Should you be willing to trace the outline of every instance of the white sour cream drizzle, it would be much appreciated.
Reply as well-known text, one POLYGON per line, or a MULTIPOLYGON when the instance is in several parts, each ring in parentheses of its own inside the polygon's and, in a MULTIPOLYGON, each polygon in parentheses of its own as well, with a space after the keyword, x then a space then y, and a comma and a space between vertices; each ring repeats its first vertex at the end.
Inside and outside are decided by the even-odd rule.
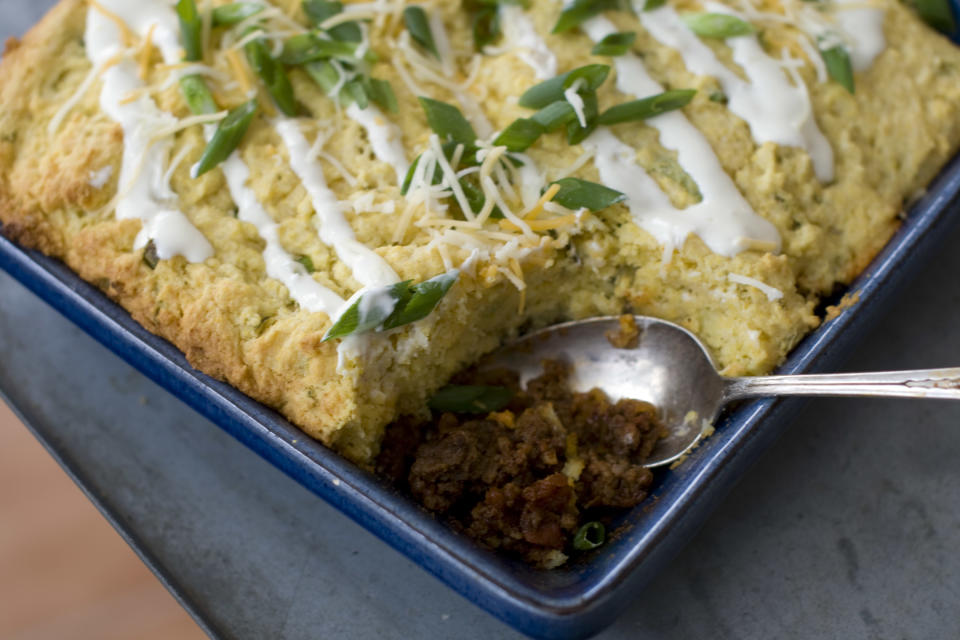
POLYGON ((862 0, 836 0, 838 6, 835 10, 834 15, 837 21, 848 37, 848 47, 852 65, 855 71, 864 71, 870 68, 878 55, 883 52, 886 47, 886 42, 883 27, 886 12, 882 9, 863 6, 862 0), (854 5, 845 9, 844 5, 854 5))
MULTIPOLYGON (((604 184, 627 194, 629 207, 636 223, 651 234, 669 251, 682 245, 690 233, 697 234, 714 253, 731 256, 750 248, 780 249, 779 233, 772 224, 756 214, 724 170, 706 138, 680 111, 673 111, 645 121, 659 131, 661 145, 677 152, 680 165, 698 184, 703 200, 682 210, 675 208, 657 183, 638 166, 636 159, 636 150, 617 139, 609 129, 602 127, 583 142, 584 146, 595 153, 594 161, 604 184)), ((623 93, 641 98, 661 93, 664 89, 649 76, 641 60, 631 53, 614 58, 617 72, 617 87, 623 93)), ((596 42, 617 30, 607 18, 595 17, 580 26, 596 42)))
POLYGON ((500 4, 500 19, 504 36, 508 49, 512 49, 519 58, 533 70, 538 80, 544 80, 557 76, 557 60, 552 50, 547 46, 521 5, 500 4))
MULTIPOLYGON (((226 179, 229 191, 238 209, 237 218, 254 225, 266 244, 262 254, 268 276, 280 282, 287 287, 291 297, 304 309, 313 312, 324 312, 333 317, 343 307, 344 301, 338 294, 317 282, 282 246, 278 232, 278 226, 258 200, 253 190, 249 187, 250 169, 235 150, 220 166, 226 179)), ((208 139, 212 137, 216 127, 207 126, 205 130, 208 139)))
POLYGON ((402 184, 411 164, 407 159, 400 129, 395 124, 391 123, 379 109, 371 104, 365 109, 360 109, 354 101, 346 110, 347 115, 362 126, 365 130, 375 155, 378 159, 392 166, 396 172, 398 185, 402 184))
MULTIPOLYGON (((696 74, 712 76, 718 80, 729 99, 728 108, 749 124, 754 139, 759 143, 770 142, 785 146, 793 146, 805 149, 811 157, 816 175, 823 182, 830 182, 834 176, 834 161, 833 150, 816 123, 809 95, 803 82, 792 84, 778 61, 766 54, 755 35, 727 38, 726 42, 732 49, 734 61, 742 68, 750 81, 745 81, 721 62, 710 48, 691 31, 672 7, 667 6, 651 11, 642 11, 642 6, 636 6, 643 25, 655 39, 679 52, 689 70, 696 74)), ((741 16, 726 6, 708 1, 704 6, 706 11, 741 16)))
MULTIPOLYGON (((137 66, 128 55, 104 73, 100 104, 105 113, 123 128, 124 144, 115 214, 118 219, 140 219, 144 225, 135 241, 134 248, 141 249, 152 240, 160 259, 170 259, 179 254, 191 262, 201 262, 214 255, 213 247, 196 227, 164 196, 163 179, 172 144, 172 140, 153 141, 153 135, 158 130, 177 123, 175 118, 159 109, 150 96, 142 96, 131 102, 123 104, 129 92, 145 86, 137 74, 137 66)), ((169 4, 160 0, 144 0, 134 3, 117 0, 101 0, 102 5, 125 21, 133 31, 143 37, 154 26, 153 40, 164 54, 179 57, 178 26, 177 19, 169 4)), ((100 67, 125 50, 123 36, 118 25, 92 6, 87 13, 85 40, 87 54, 94 66, 100 67)))
POLYGON ((292 168, 300 179, 311 198, 315 212, 315 221, 321 240, 336 251, 341 260, 351 269, 355 278, 367 288, 397 283, 399 278, 387 262, 374 251, 356 240, 354 231, 343 214, 337 197, 328 187, 320 165, 310 158, 310 146, 303 134, 297 121, 292 119, 283 119, 276 122, 275 126, 288 151, 292 168))

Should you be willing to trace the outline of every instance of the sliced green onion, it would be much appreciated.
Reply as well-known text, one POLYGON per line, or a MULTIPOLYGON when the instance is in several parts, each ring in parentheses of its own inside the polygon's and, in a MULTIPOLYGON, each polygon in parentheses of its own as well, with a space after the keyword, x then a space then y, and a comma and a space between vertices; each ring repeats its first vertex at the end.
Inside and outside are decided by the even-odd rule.
POLYGON ((299 255, 295 257, 295 262, 299 263, 306 270, 309 275, 315 272, 315 267, 311 257, 307 255, 299 255))
POLYGON ((656 158, 649 168, 650 173, 664 176, 678 185, 698 202, 702 201, 703 197, 698 185, 673 157, 668 155, 664 155, 656 158))
POLYGON ((409 298, 410 281, 405 281, 396 284, 371 290, 365 293, 347 309, 327 332, 323 338, 324 342, 334 339, 377 330, 405 298, 409 298))
POLYGON ((717 38, 727 38, 753 34, 756 30, 752 24, 734 16, 722 13, 695 13, 683 15, 683 19, 686 24, 693 32, 702 37, 717 38))
POLYGON ((343 11, 343 6, 342 2, 329 1, 325 0, 303 0, 302 5, 303 10, 314 26, 319 27, 327 20, 332 17, 339 14, 343 11))
POLYGON ((417 168, 422 157, 421 153, 411 164, 401 186, 400 195, 405 197, 409 191, 414 176, 417 168))
POLYGON ((212 114, 218 112, 219 108, 204 78, 199 75, 188 75, 180 78, 180 84, 181 92, 191 112, 196 115, 201 115, 212 114))
POLYGON ((501 31, 499 12, 497 4, 486 2, 482 0, 465 0, 464 7, 470 16, 475 49, 480 52, 488 45, 492 44, 500 38, 501 31))
POLYGON ((282 112, 286 115, 292 117, 296 116, 298 112, 297 104, 289 78, 283 66, 271 56, 263 39, 254 39, 246 44, 244 48, 249 62, 264 83, 268 91, 282 112))
POLYGON ((203 60, 202 39, 202 22, 196 4, 194 0, 179 0, 176 7, 181 29, 181 39, 185 52, 185 61, 195 62, 203 60))
POLYGON ((636 32, 620 32, 610 34, 605 37, 592 48, 591 53, 595 55, 606 56, 620 56, 626 54, 636 39, 636 32))
POLYGON ((956 32, 957 27, 956 20, 952 11, 948 0, 907 0, 910 5, 914 7, 917 12, 926 23, 945 34, 952 35, 956 32))
POLYGON ((154 240, 150 239, 148 242, 144 250, 142 258, 145 265, 151 270, 155 270, 160 260, 154 240))
POLYGON ((214 27, 231 26, 235 25, 263 11, 265 7, 259 3, 247 2, 234 2, 223 6, 215 8, 212 13, 212 23, 214 27))
POLYGON ((429 316, 459 277, 459 272, 452 271, 415 285, 411 285, 411 280, 367 291, 346 310, 322 338, 324 342, 334 339, 375 331, 388 330, 418 321, 429 316))
POLYGON ((729 99, 725 92, 719 90, 715 90, 710 93, 708 97, 710 101, 721 104, 726 105, 729 101, 729 99))
POLYGON ((406 8, 403 13, 406 27, 415 41, 432 54, 438 59, 440 59, 440 55, 436 45, 427 15, 423 8, 418 6, 412 6, 406 8))
POLYGON ((410 297, 405 300, 403 305, 398 305, 394 312, 383 322, 383 329, 387 330, 416 322, 428 316, 445 296, 459 277, 459 271, 454 270, 440 275, 410 287, 410 297))
POLYGON ((666 0, 646 0, 643 7, 642 11, 651 11, 661 7, 666 4, 666 0))
POLYGON ((420 97, 419 100, 426 114, 429 126, 443 141, 450 140, 466 144, 472 144, 476 141, 477 136, 471 124, 466 119, 457 107, 440 101, 425 97, 420 97))
POLYGON ((363 86, 366 93, 370 100, 382 108, 389 112, 394 113, 398 112, 399 108, 396 96, 389 81, 375 78, 363 77, 363 86))
POLYGON ((693 98, 696 93, 695 89, 679 89, 664 92, 660 94, 642 99, 631 101, 612 107, 601 114, 598 119, 600 125, 612 125, 627 122, 644 120, 686 106, 693 98))
POLYGON ((567 100, 563 99, 552 103, 541 109, 532 116, 532 119, 541 125, 546 131, 550 132, 555 131, 573 121, 577 120, 577 115, 571 104, 567 100))
POLYGON ((624 9, 633 10, 628 0, 576 0, 571 4, 563 9, 552 31, 554 33, 561 33, 572 30, 587 20, 606 10, 624 9))
POLYGON ((511 123, 492 143, 496 146, 505 146, 511 152, 522 152, 529 148, 546 130, 541 124, 532 119, 520 118, 511 123))
POLYGON ((463 0, 462 4, 469 17, 476 51, 482 51, 485 46, 492 44, 501 37, 500 7, 504 5, 517 5, 527 8, 530 0, 463 0))
POLYGON ((325 61, 309 62, 302 67, 308 74, 321 88, 325 93, 329 94, 340 84, 341 76, 339 71, 332 65, 325 61))
POLYGON ((258 108, 256 99, 247 102, 231 111, 220 123, 214 135, 203 152, 200 160, 193 171, 193 177, 198 177, 211 170, 227 159, 239 145, 245 135, 255 116, 258 108))
POLYGON ((362 78, 358 78, 347 83, 341 92, 341 97, 345 98, 349 101, 352 100, 361 110, 366 109, 369 105, 369 97, 364 87, 362 78))
POLYGON ((471 386, 449 385, 439 390, 429 401, 428 406, 435 411, 468 414, 483 414, 503 409, 515 397, 515 392, 509 388, 493 386, 471 386))
POLYGON ((569 177, 557 181, 553 183, 561 186, 560 191, 554 196, 553 201, 569 209, 576 210, 585 208, 593 212, 599 211, 620 202, 626 200, 626 195, 620 192, 602 185, 577 178, 569 177))
POLYGON ((564 100, 564 92, 578 80, 585 79, 585 85, 579 90, 585 93, 595 91, 606 79, 610 71, 610 65, 591 64, 570 71, 540 83, 527 90, 520 98, 518 104, 524 108, 540 109, 560 100, 564 100))
POLYGON ((821 49, 821 54, 830 77, 844 87, 852 95, 855 91, 855 85, 853 68, 849 53, 843 45, 836 45, 825 49, 821 49))
MULTIPOLYGON (((339 2, 332 2, 324 0, 305 0, 302 4, 304 11, 315 27, 319 27, 328 19, 343 12, 343 4, 339 2)), ((362 32, 357 22, 346 22, 335 26, 327 31, 334 39, 350 42, 360 42, 363 38, 362 32)))
POLYGON ((585 524, 579 528, 573 539, 573 548, 579 551, 586 551, 595 549, 603 545, 606 540, 606 531, 604 525, 596 520, 585 524))
POLYGON ((306 33, 293 36, 285 41, 282 52, 278 58, 280 62, 289 65, 300 65, 310 62, 335 58, 344 58, 351 59, 355 58, 358 44, 354 43, 320 38, 312 33, 306 33))

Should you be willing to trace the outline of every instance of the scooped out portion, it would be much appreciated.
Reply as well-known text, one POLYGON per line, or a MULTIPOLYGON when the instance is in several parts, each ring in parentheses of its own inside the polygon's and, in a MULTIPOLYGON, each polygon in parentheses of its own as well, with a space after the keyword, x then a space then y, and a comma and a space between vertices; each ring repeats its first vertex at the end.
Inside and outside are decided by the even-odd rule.
POLYGON ((543 374, 520 389, 516 375, 506 371, 461 374, 455 381, 466 383, 445 388, 431 402, 434 409, 429 420, 404 418, 387 428, 376 470, 407 490, 427 509, 446 517, 464 532, 490 548, 503 550, 543 568, 563 563, 569 554, 577 552, 575 536, 586 524, 607 520, 616 511, 638 505, 646 496, 654 475, 642 465, 665 430, 656 408, 648 403, 626 399, 613 403, 599 389, 584 393, 570 391, 567 366, 557 361, 545 361, 543 374))

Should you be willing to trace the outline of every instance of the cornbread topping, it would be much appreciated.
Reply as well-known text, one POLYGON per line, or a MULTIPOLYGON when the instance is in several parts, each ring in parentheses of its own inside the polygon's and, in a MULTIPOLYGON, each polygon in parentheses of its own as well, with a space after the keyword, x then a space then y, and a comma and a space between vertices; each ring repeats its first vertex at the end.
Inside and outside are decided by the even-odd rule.
POLYGON ((707 0, 372 1, 64 0, 20 43, 10 43, 0 69, 0 219, 4 233, 62 259, 125 306, 141 324, 179 345, 194 365, 278 409, 309 433, 365 465, 378 450, 385 425, 399 415, 423 413, 428 400, 454 373, 517 332, 566 319, 631 312, 669 318, 700 335, 726 374, 766 373, 819 321, 814 311, 821 297, 856 276, 890 237, 904 202, 927 184, 960 144, 960 52, 895 0, 707 0))

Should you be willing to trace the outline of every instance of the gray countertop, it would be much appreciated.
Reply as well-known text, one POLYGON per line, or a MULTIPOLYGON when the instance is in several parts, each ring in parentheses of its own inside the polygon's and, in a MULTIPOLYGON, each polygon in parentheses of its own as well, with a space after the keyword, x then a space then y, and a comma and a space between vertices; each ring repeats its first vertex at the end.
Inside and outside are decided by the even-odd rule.
MULTIPOLYGON (((224 638, 308 638, 515 637, 508 628, 474 607, 116 358, 13 281, 0 272, 0 390, 34 430, 212 635, 224 638)), ((817 400, 800 412, 793 427, 741 481, 690 545, 636 597, 636 603, 601 638, 944 638, 960 636, 960 481, 960 404, 887 400, 817 400)), ((848 370, 934 367, 960 364, 960 293, 959 233, 954 233, 895 306, 864 336, 848 370)), ((48 0, 1 0, 0 38, 20 33, 53 3, 48 0)))

